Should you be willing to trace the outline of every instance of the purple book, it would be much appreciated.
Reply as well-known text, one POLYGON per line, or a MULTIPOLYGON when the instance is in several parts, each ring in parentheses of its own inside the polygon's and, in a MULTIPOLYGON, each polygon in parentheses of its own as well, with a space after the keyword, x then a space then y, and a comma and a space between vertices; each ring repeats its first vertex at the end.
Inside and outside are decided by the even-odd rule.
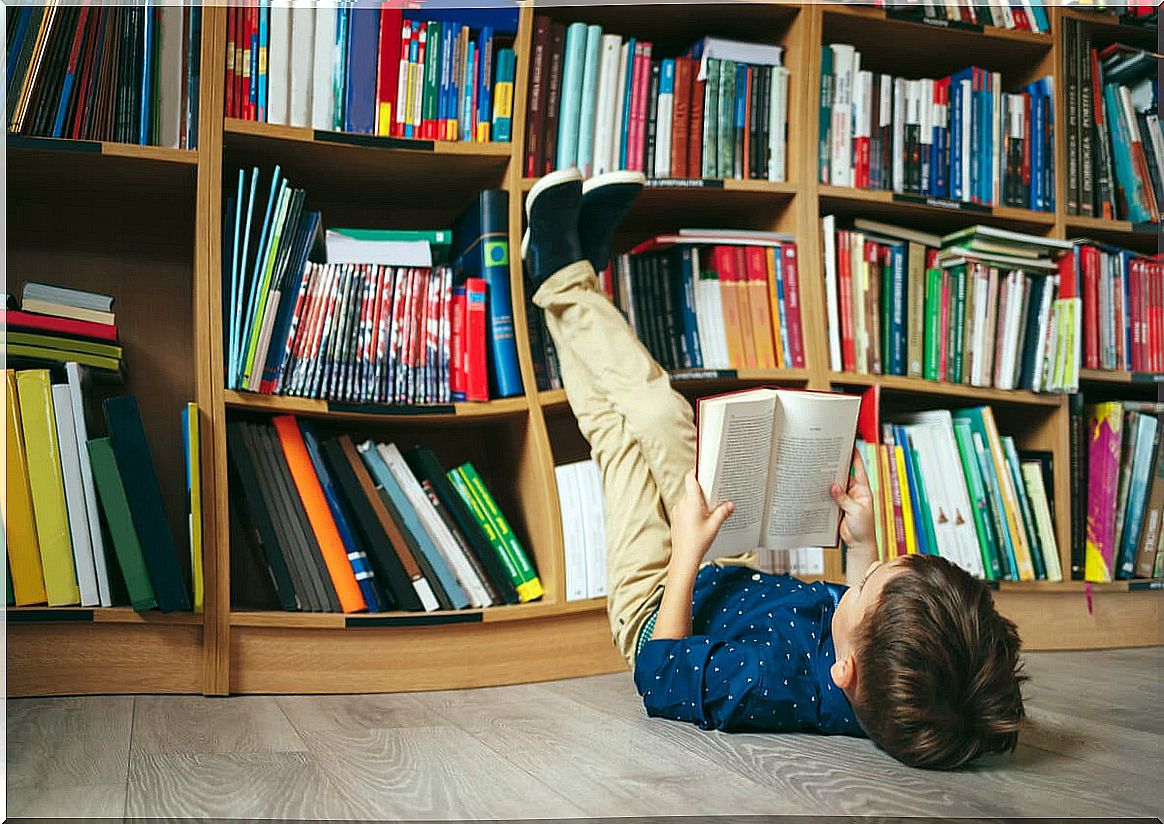
POLYGON ((1113 577, 1113 561, 1116 503, 1118 488, 1123 421, 1123 406, 1118 402, 1107 402, 1088 407, 1088 484, 1085 565, 1085 580, 1097 582, 1111 581, 1113 577))

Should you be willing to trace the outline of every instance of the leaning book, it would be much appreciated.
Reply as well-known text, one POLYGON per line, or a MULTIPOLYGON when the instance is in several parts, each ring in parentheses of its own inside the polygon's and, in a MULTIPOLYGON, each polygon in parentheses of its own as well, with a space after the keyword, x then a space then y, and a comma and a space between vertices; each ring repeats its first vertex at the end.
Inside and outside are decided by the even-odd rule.
POLYGON ((838 394, 761 388, 700 399, 698 409, 697 478, 709 503, 730 500, 735 508, 705 556, 709 559, 753 550, 833 546, 838 543, 839 509, 829 494, 832 483, 845 484, 853 453, 860 398, 838 394))

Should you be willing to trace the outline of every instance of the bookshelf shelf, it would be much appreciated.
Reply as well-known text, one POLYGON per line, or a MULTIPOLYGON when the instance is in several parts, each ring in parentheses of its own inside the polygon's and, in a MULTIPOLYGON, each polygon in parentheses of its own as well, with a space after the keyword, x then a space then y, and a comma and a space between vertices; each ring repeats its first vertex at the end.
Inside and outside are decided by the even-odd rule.
POLYGON ((885 390, 959 399, 971 403, 1001 403, 1048 407, 1059 407, 1064 403, 1065 395, 1037 393, 1022 390, 1009 390, 979 387, 964 384, 930 381, 914 377, 830 372, 828 380, 832 385, 849 386, 868 386, 879 385, 885 390))
POLYGON ((1136 579, 1134 580, 1120 580, 1109 582, 1095 582, 1089 583, 1084 581, 1066 580, 1058 582, 1046 581, 1032 581, 1022 582, 1006 581, 994 582, 993 588, 1001 592, 1030 593, 1084 593, 1090 588, 1095 593, 1118 593, 1154 591, 1164 589, 1164 579, 1136 579))
POLYGON ((309 417, 372 421, 397 420, 408 423, 445 422, 454 419, 485 419, 521 415, 529 410, 528 400, 523 396, 480 403, 455 403, 427 406, 364 405, 295 397, 259 394, 225 389, 225 399, 227 407, 282 414, 291 414, 309 417))
POLYGON ((940 42, 948 36, 951 47, 958 45, 967 37, 985 40, 989 42, 1000 41, 1003 47, 1015 43, 1037 48, 1049 48, 1052 44, 1052 34, 1001 28, 982 24, 954 23, 933 19, 920 19, 911 15, 894 14, 892 10, 879 8, 845 5, 837 5, 828 7, 826 14, 866 20, 872 22, 896 25, 919 36, 932 37, 940 42))
POLYGON ((137 612, 128 607, 51 607, 38 605, 36 606, 9 607, 6 612, 6 620, 12 624, 49 623, 101 623, 185 626, 200 626, 203 619, 202 614, 191 612, 180 612, 164 613, 153 610, 145 612, 137 612))
POLYGON ((34 197, 53 196, 61 190, 74 190, 79 195, 92 192, 115 193, 118 198, 144 195, 190 199, 193 193, 199 156, 196 151, 112 142, 82 141, 7 135, 8 160, 7 171, 10 189, 27 190, 34 197))
POLYGON ((224 118, 224 131, 225 135, 244 135, 259 138, 336 146, 351 146, 386 151, 447 155, 466 157, 496 158, 508 160, 512 152, 511 144, 506 142, 478 143, 474 142, 383 137, 258 122, 234 118, 224 118))
POLYGON ((1069 215, 1065 217, 1066 236, 1070 238, 1083 236, 1144 253, 1156 253, 1163 227, 1151 224, 1135 224, 1129 221, 1119 220, 1109 220, 1097 217, 1077 215, 1069 215))
POLYGON ((1139 25, 1127 22, 1124 18, 1076 7, 1066 7, 1060 10, 1062 15, 1086 22, 1095 29, 1101 30, 1105 36, 1113 40, 1120 40, 1141 48, 1155 49, 1158 36, 1158 26, 1139 25))
POLYGON ((971 224, 979 223, 1044 235, 1054 227, 1056 220, 1054 213, 1000 206, 982 207, 953 201, 896 194, 888 191, 869 190, 821 184, 818 189, 821 214, 833 213, 879 218, 886 220, 906 222, 910 225, 940 232, 971 224))
POLYGON ((443 625, 504 622, 553 617, 606 609, 606 599, 588 599, 580 601, 558 603, 550 602, 533 602, 524 604, 497 606, 484 609, 444 610, 429 612, 406 612, 360 613, 350 614, 235 610, 231 616, 231 626, 250 627, 288 627, 304 629, 354 629, 438 627, 443 625))
POLYGON ((130 158, 144 162, 160 164, 196 165, 198 161, 198 151, 182 149, 107 141, 77 140, 8 134, 7 138, 9 150, 17 152, 34 151, 130 158))
POLYGON ((1164 374, 1137 372, 1121 370, 1080 369, 1080 381, 1086 383, 1147 386, 1164 385, 1164 374))

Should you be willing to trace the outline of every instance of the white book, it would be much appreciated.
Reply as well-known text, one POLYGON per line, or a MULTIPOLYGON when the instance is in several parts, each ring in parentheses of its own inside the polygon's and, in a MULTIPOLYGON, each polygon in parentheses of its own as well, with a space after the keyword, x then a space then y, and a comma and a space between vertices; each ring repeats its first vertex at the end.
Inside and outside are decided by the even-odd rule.
POLYGON ((88 448, 88 434, 83 399, 83 391, 88 385, 87 371, 75 362, 67 362, 66 369, 76 447, 79 459, 80 475, 83 491, 88 529, 94 562, 100 604, 104 607, 112 606, 110 579, 98 511, 98 504, 88 448))
POLYGON ((840 510, 829 494, 832 484, 845 484, 853 453, 860 397, 794 390, 754 389, 699 400, 698 408, 697 478, 710 505, 730 499, 735 507, 707 553, 708 559, 757 549, 837 546, 840 510))
POLYGON ((605 503, 602 480, 596 463, 592 460, 587 460, 579 465, 576 472, 583 505, 583 513, 585 521, 587 598, 601 598, 607 596, 606 557, 605 503))
POLYGON ((273 0, 270 5, 269 18, 269 43, 267 49, 267 123, 287 125, 289 121, 291 19, 291 11, 289 0, 273 0))
POLYGON ((1032 377, 1032 391, 1038 392, 1043 390, 1043 383, 1045 379, 1044 360, 1042 353, 1046 352, 1052 332, 1050 324, 1051 318, 1051 311, 1058 284, 1058 276, 1046 276, 1046 283, 1042 292, 1040 305, 1038 311, 1036 329, 1036 354, 1032 377))
POLYGON ((706 298, 703 282, 700 277, 700 260, 698 247, 690 247, 692 273, 692 301, 695 307, 697 332, 704 368, 717 368, 717 356, 713 348, 714 342, 711 333, 711 320, 706 298))
POLYGON ((1006 320, 1003 332, 1003 341, 1002 360, 996 365, 995 384, 997 388, 1014 389, 1014 365, 1017 358, 1018 340, 1020 332, 1022 313, 1027 291, 1026 277, 1020 272, 1012 272, 1007 276, 1010 282, 1007 297, 1006 320))
POLYGON ((1002 204, 1001 191, 1002 179, 1005 166, 1005 154, 1002 150, 1003 142, 1002 138, 1003 134, 1003 94, 1001 82, 1001 73, 997 72, 990 73, 992 94, 992 169, 992 204, 1002 204))
POLYGON ((594 124, 593 149, 593 173, 597 175, 610 171, 615 167, 611 165, 611 145, 615 104, 622 40, 621 36, 610 34, 603 34, 600 44, 598 91, 594 124))
POLYGON ((972 80, 964 80, 960 82, 961 88, 960 101, 961 109, 962 155, 961 169, 962 185, 962 202, 971 202, 972 198, 971 183, 971 156, 970 158, 972 111, 972 80))
POLYGON ((289 91, 288 122, 290 126, 305 127, 311 124, 316 9, 301 0, 291 8, 291 23, 289 77, 290 87, 289 91))
POLYGON ((654 155, 654 170, 647 170, 648 175, 660 178, 671 177, 671 167, 672 125, 674 105, 674 92, 675 64, 673 60, 663 60, 660 71, 656 125, 656 147, 654 155))
POLYGON ((577 166, 585 177, 592 176, 595 164, 595 124, 597 120, 597 98, 601 72, 603 31, 601 26, 591 24, 587 29, 585 42, 583 71, 580 86, 577 147, 577 166))
POLYGON ((428 241, 370 240, 354 237, 341 230, 327 229, 325 235, 325 247, 328 264, 371 264, 406 267, 420 267, 427 268, 433 265, 431 246, 428 241))
MULTIPOLYGON (((973 366, 971 372, 971 384, 980 387, 986 385, 984 381, 985 365, 987 361, 985 349, 987 345, 988 335, 986 320, 988 311, 987 304, 989 297, 989 277, 975 275, 972 279, 972 309, 974 321, 974 335, 972 339, 972 351, 974 355, 973 366)), ((977 264, 973 269, 981 269, 984 275, 988 270, 977 264)))
POLYGON ((822 220, 822 230, 825 282, 830 363, 830 369, 835 372, 841 372, 843 368, 841 345, 841 329, 837 280, 836 219, 834 215, 826 215, 822 220))
POLYGON ((184 65, 183 9, 181 5, 158 6, 161 15, 158 36, 157 76, 158 104, 158 146, 179 148, 184 102, 182 92, 184 65))
POLYGON ((490 606, 493 602, 473 568, 444 522, 433 507, 431 502, 395 444, 376 444, 378 451, 420 519, 422 525, 465 593, 473 607, 490 606))
POLYGON ((717 355, 717 363, 716 368, 731 369, 730 354, 723 312, 722 290, 718 279, 709 279, 704 281, 712 323, 713 333, 717 355))
POLYGON ((566 601, 584 600, 587 596, 585 542, 581 513, 581 503, 575 471, 576 464, 555 466, 555 471, 564 547, 566 601))
POLYGON ((333 3, 322 2, 315 8, 314 43, 312 58, 310 125, 317 130, 330 130, 333 126, 334 103, 333 86, 333 71, 336 49, 335 45, 336 7, 333 3))
POLYGON ((789 77, 789 69, 782 67, 773 67, 772 74, 769 107, 769 156, 768 179, 775 182, 784 182, 787 176, 787 108, 789 77))
POLYGON ((831 123, 830 181, 833 186, 852 186, 852 158, 851 154, 853 83, 853 68, 856 51, 851 45, 834 44, 830 46, 833 52, 833 72, 834 80, 833 103, 831 123))
POLYGON ((53 384, 52 391, 54 414, 57 433, 69 528, 76 573, 82 606, 98 606, 100 602, 84 492, 83 488, 69 386, 65 384, 53 384))
POLYGON ((856 359, 855 368, 858 373, 866 375, 869 371, 869 345, 865 320, 867 314, 863 311, 868 282, 868 266, 865 256, 864 235, 856 232, 850 232, 850 256, 852 321, 856 359))
POLYGON ((869 138, 871 133, 872 108, 871 104, 873 72, 866 70, 861 70, 855 74, 853 108, 854 112, 853 127, 853 139, 869 138))
POLYGON ((698 44, 700 59, 697 80, 707 80, 707 60, 712 59, 728 60, 740 64, 778 66, 782 65, 783 47, 778 45, 730 40, 723 38, 706 36, 698 44))
POLYGON ((621 148, 623 139, 622 114, 624 106, 628 55, 630 45, 629 41, 621 44, 617 69, 615 95, 615 103, 612 112, 610 135, 610 156, 608 162, 609 170, 620 170, 621 148))
MULTIPOLYGON (((1000 0, 999 4, 1002 17, 1002 24, 1004 28, 1015 29, 1016 25, 1013 13, 1009 3, 1004 0, 1000 0)), ((1033 21, 1033 15, 1030 19, 1033 21)))
POLYGON ((908 94, 908 81, 901 78, 895 78, 893 82, 892 147, 892 167, 893 191, 897 193, 904 193, 905 159, 905 130, 908 94))

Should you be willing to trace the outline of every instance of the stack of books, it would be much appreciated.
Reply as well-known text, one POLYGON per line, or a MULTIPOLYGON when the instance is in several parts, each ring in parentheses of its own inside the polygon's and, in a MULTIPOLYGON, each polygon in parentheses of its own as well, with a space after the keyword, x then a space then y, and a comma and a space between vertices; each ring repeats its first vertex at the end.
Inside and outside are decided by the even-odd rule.
POLYGON ((640 171, 652 178, 718 178, 786 180, 788 69, 782 66, 782 46, 704 37, 676 58, 655 59, 652 42, 605 32, 601 26, 578 22, 565 26, 541 15, 535 17, 527 116, 525 175, 536 178, 556 169, 578 167, 586 177, 620 169, 640 171))
POLYGON ((1149 51, 1118 43, 1092 45, 1087 26, 1069 17, 1064 19, 1067 134, 1067 213, 1138 222, 1159 223, 1164 196, 1161 174, 1164 164, 1164 138, 1158 116, 1157 56, 1149 51))
MULTIPOLYGON (((102 403, 107 437, 95 437, 86 412, 87 373, 84 367, 72 362, 65 366, 66 381, 54 384, 49 370, 6 370, 7 470, 9 481, 5 530, 15 604, 112 606, 123 589, 134 609, 188 610, 202 607, 201 529, 190 531, 189 585, 163 507, 160 488, 134 396, 111 397, 102 403)), ((183 413, 191 523, 201 523, 199 452, 197 407, 191 403, 183 413)))
POLYGON ((862 422, 857 446, 867 471, 874 499, 875 529, 880 556, 884 560, 915 553, 942 555, 975 576, 991 580, 1063 580, 1054 528, 1053 492, 1050 453, 1018 451, 1013 438, 999 434, 990 406, 967 409, 929 411, 898 417, 891 423, 862 422))
POLYGON ((1164 546, 1161 542, 1164 493, 1164 403, 1114 401, 1088 405, 1078 404, 1072 409, 1083 435, 1073 445, 1073 499, 1078 509, 1079 528, 1073 550, 1073 567, 1081 567, 1082 579, 1098 582, 1134 578, 1164 577, 1164 546))
POLYGON ((1080 273, 1083 320, 1082 364, 1084 368, 1159 373, 1164 372, 1164 257, 1143 255, 1132 251, 1085 240, 1077 240, 1074 247, 1075 269, 1080 273))
POLYGON ((990 0, 976 3, 960 2, 941 2, 937 0, 908 0, 903 3, 887 3, 883 0, 875 0, 871 3, 866 0, 844 0, 848 3, 888 8, 890 14, 897 19, 915 19, 921 21, 933 21, 944 26, 975 29, 986 26, 1038 33, 1050 32, 1050 22, 1046 10, 1041 2, 1028 0, 990 0))
POLYGON ((824 45, 821 56, 818 163, 820 183, 952 201, 982 207, 1001 205, 1044 211, 1054 211, 1052 77, 1034 81, 1014 94, 1004 92, 1001 74, 973 66, 941 78, 906 79, 862 68, 862 54, 849 44, 824 45))
POLYGON ((853 220, 851 228, 838 228, 836 216, 822 218, 830 362, 833 371, 910 376, 976 386, 1037 391, 1074 391, 1078 385, 1082 314, 1077 271, 1071 243, 984 226, 973 226, 942 237, 864 219, 853 220))
POLYGON ((228 427, 228 456, 236 480, 230 487, 238 498, 259 567, 267 571, 281 609, 326 612, 455 610, 525 602, 540 598, 544 592, 531 560, 472 463, 465 463, 446 471, 432 450, 420 445, 403 453, 396 445, 366 441, 357 445, 349 435, 321 439, 309 423, 284 415, 265 423, 232 422, 228 427))
POLYGON ((596 463, 591 459, 555 467, 558 495, 564 542, 566 599, 572 601, 603 597, 607 594, 606 581, 606 567, 605 504, 602 480, 596 463))
POLYGON ((416 404, 481 401, 522 392, 513 335, 506 252, 498 254, 495 243, 478 244, 482 225, 507 227, 505 204, 492 190, 482 194, 450 230, 412 231, 349 229, 321 231, 321 214, 305 209, 306 192, 289 184, 277 166, 264 192, 257 168, 238 172, 236 193, 228 197, 224 230, 226 292, 225 327, 228 331, 227 388, 355 403, 416 404), (309 255, 327 262, 309 262, 309 255))
POLYGON ((71 360, 93 369, 98 377, 119 379, 122 372, 122 348, 118 342, 118 332, 113 306, 114 298, 110 295, 40 282, 28 281, 22 288, 19 309, 11 296, 5 296, 4 326, 8 360, 21 366, 59 366, 71 360))
POLYGON ((225 79, 226 116, 261 122, 392 137, 477 142, 507 142, 511 140, 513 88, 517 59, 511 45, 517 26, 518 13, 516 5, 484 9, 407 9, 397 4, 286 5, 257 0, 228 10, 225 79))
POLYGON ((48 137, 122 142, 194 150, 197 145, 201 43, 201 8, 197 5, 132 5, 104 7, 86 4, 71 5, 54 1, 44 5, 28 5, 13 9, 7 24, 7 120, 10 133, 48 137))

